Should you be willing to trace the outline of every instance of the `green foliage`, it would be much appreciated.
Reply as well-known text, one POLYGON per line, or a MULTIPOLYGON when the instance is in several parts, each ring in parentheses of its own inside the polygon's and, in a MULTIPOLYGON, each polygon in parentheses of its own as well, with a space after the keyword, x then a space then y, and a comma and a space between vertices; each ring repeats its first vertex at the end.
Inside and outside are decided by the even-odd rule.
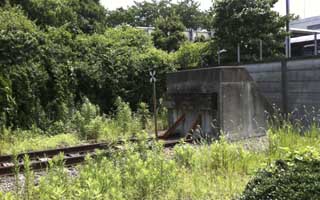
POLYGON ((207 12, 204 12, 199 9, 199 4, 193 0, 186 0, 178 1, 176 4, 169 0, 161 0, 159 1, 154 0, 150 1, 134 2, 134 5, 127 8, 128 9, 120 8, 112 11, 108 11, 107 18, 107 24, 113 27, 119 25, 126 24, 134 26, 139 26, 146 27, 155 26, 157 18, 165 18, 169 16, 173 13, 176 13, 185 27, 194 29, 201 28, 208 28, 210 23, 210 17, 207 12))
POLYGON ((164 99, 162 98, 160 98, 158 104, 157 103, 158 116, 157 120, 158 124, 158 129, 161 130, 167 130, 169 128, 168 121, 168 110, 164 104, 164 99))
POLYGON ((102 113, 108 113, 113 109, 116 97, 120 96, 134 107, 141 101, 149 102, 148 73, 150 67, 157 65, 159 78, 163 79, 159 85, 158 93, 161 97, 165 90, 164 80, 165 73, 174 69, 173 65, 167 54, 153 48, 151 38, 142 31, 129 27, 122 27, 106 30, 104 34, 95 34, 91 35, 81 34, 76 35, 69 31, 68 25, 57 27, 47 27, 45 32, 38 30, 34 23, 26 18, 18 8, 5 7, 1 8, 0 19, 6 22, 0 25, 0 42, 1 46, 0 53, 0 88, 1 96, 0 100, 1 108, 0 113, 1 125, 25 128, 29 128, 33 124, 48 131, 50 127, 59 127, 59 121, 69 121, 77 105, 82 104, 85 96, 100 107, 102 113), (141 93, 141 89, 146 92, 141 93))
POLYGON ((30 19, 35 21, 41 28, 45 28, 48 26, 58 27, 66 25, 71 32, 76 33, 80 32, 89 33, 102 33, 106 27, 106 12, 103 6, 99 4, 99 1, 95 0, 53 0, 10 0, 12 5, 18 5, 22 7, 22 8, 30 19))
POLYGON ((208 146, 200 147, 199 149, 195 149, 189 146, 183 146, 175 148, 175 159, 186 167, 193 169, 209 171, 214 171, 215 173, 219 173, 223 174, 227 172, 249 173, 251 169, 249 168, 255 166, 259 166, 259 161, 258 156, 245 150, 240 146, 233 144, 229 144, 223 139, 220 141, 215 142, 208 146), (256 158, 255 162, 253 158, 256 158))
POLYGON ((236 58, 236 52, 237 44, 240 44, 242 57, 242 60, 259 60, 259 39, 263 40, 263 46, 268 48, 264 48, 264 57, 279 56, 282 52, 283 44, 285 33, 284 29, 286 20, 286 17, 281 17, 278 12, 272 10, 277 0, 258 0, 260 1, 252 0, 220 0, 213 3, 213 8, 214 20, 212 26, 215 31, 215 38, 220 48, 227 49, 226 57, 226 61, 234 61, 236 58))
POLYGON ((180 47, 178 51, 175 52, 175 61, 180 67, 181 68, 194 68, 202 66, 205 64, 205 49, 207 48, 208 44, 209 43, 196 43, 186 42, 180 47))
MULTIPOLYGON (((85 94, 89 97, 91 101, 98 104, 104 112, 110 111, 117 96, 121 96, 126 101, 134 108, 140 101, 149 102, 149 96, 151 92, 148 73, 150 68, 154 66, 159 70, 157 72, 163 79, 166 72, 175 69, 169 59, 169 55, 164 52, 152 48, 152 44, 150 38, 143 32, 130 27, 123 26, 116 28, 107 30, 104 35, 94 35, 88 38, 82 36, 78 38, 80 43, 79 50, 82 56, 85 61, 76 71, 77 76, 85 81, 79 83, 79 91, 76 93, 85 94), (89 68, 85 63, 91 63, 89 68)), ((163 84, 159 85, 159 96, 163 94, 165 88, 163 84)), ((165 81, 161 79, 162 83, 165 81)))
POLYGON ((75 113, 73 119, 73 123, 77 132, 79 133, 80 138, 85 140, 90 139, 97 139, 99 130, 99 125, 101 121, 100 117, 99 116, 100 112, 99 107, 92 104, 91 103, 86 97, 80 109, 80 110, 75 113))
POLYGON ((32 150, 36 150, 51 149, 57 147, 61 147, 73 145, 80 143, 76 135, 72 134, 63 134, 61 133, 54 136, 50 136, 43 134, 43 132, 36 130, 23 131, 18 129, 19 130, 15 130, 3 129, 0 139, 0 144, 1 148, 0 151, 0 155, 17 153, 30 151, 32 150))
POLYGON ((4 7, 2 8, 0 8, 1 16, 0 14, 0 19, 1 23, 0 26, 0 30, 9 30, 11 31, 16 30, 20 30, 26 32, 32 32, 36 30, 37 29, 36 25, 25 16, 24 15, 22 10, 18 8, 4 7))
POLYGON ((142 102, 138 105, 137 114, 137 118, 139 119, 143 129, 146 129, 148 126, 150 117, 150 113, 149 108, 147 104, 143 102, 142 102))
POLYGON ((156 20, 160 17, 165 17, 169 15, 173 11, 170 9, 171 5, 171 4, 170 0, 161 0, 159 1, 153 0, 150 2, 146 1, 140 2, 136 2, 134 6, 130 7, 128 10, 129 13, 133 13, 134 15, 134 21, 132 25, 139 26, 145 26, 149 27, 150 26, 154 26, 156 20))
POLYGON ((158 48, 170 52, 178 50, 181 44, 187 39, 183 32, 185 29, 184 25, 180 21, 178 16, 174 14, 169 15, 171 16, 166 17, 162 17, 158 18, 155 24, 155 30, 152 34, 154 45, 158 48))
POLYGON ((270 160, 280 159, 286 155, 286 152, 282 149, 288 149, 289 151, 293 151, 298 148, 300 149, 306 146, 312 146, 319 147, 319 144, 318 144, 320 136, 318 127, 314 125, 309 128, 302 136, 301 131, 301 125, 294 124, 290 122, 283 121, 280 126, 271 128, 267 131, 269 145, 268 152, 270 160))
POLYGON ((121 98, 119 97, 118 96, 115 103, 117 108, 116 117, 115 117, 118 122, 120 123, 119 126, 122 127, 122 132, 127 132, 128 130, 129 124, 131 123, 132 117, 132 113, 130 108, 128 104, 128 103, 123 102, 121 98))
POLYGON ((199 7, 200 5, 201 4, 197 1, 193 0, 181 0, 176 4, 172 4, 171 3, 173 12, 174 12, 180 17, 181 21, 184 25, 187 28, 191 28, 195 30, 199 28, 208 28, 208 20, 210 20, 210 18, 207 12, 202 12, 199 7))
POLYGON ((305 147, 305 148, 297 150, 293 152, 288 152, 284 160, 279 160, 268 168, 259 172, 249 183, 246 188, 241 199, 281 199, 279 200, 286 199, 318 199, 320 188, 320 178, 319 174, 320 170, 320 156, 319 150, 309 147, 305 147))
POLYGON ((34 183, 34 173, 31 171, 30 166, 31 165, 30 158, 26 155, 23 160, 24 164, 24 174, 25 178, 24 187, 24 193, 23 198, 26 200, 32 200, 34 183))
POLYGON ((127 146, 125 150, 114 154, 110 157, 106 157, 101 155, 95 160, 88 158, 86 164, 80 168, 78 176, 71 178, 66 174, 61 161, 61 156, 54 158, 50 165, 47 175, 41 178, 38 186, 32 188, 32 195, 33 199, 112 199, 169 199, 171 193, 167 193, 175 186, 177 180, 175 174, 177 170, 173 161, 169 161, 165 159, 162 149, 158 146, 154 147, 153 151, 147 150, 146 149, 138 151, 139 148, 132 144, 127 146))
POLYGON ((131 25, 133 24, 135 20, 134 13, 133 11, 132 13, 132 9, 128 10, 125 9, 121 7, 122 8, 118 8, 115 10, 108 10, 107 13, 107 25, 111 27, 115 27, 121 25, 127 25, 125 24, 131 25))
MULTIPOLYGON (((200 146, 191 145, 182 143, 171 150, 161 148, 159 142, 150 146, 150 142, 145 142, 145 133, 138 133, 138 137, 141 141, 133 144, 129 143, 119 150, 111 150, 97 153, 96 159, 88 158, 85 164, 77 167, 78 176, 69 176, 63 166, 62 155, 53 159, 48 170, 47 175, 42 177, 39 183, 35 186, 30 186, 28 192, 30 199, 240 199, 277 199, 316 199, 319 189, 319 168, 320 150, 318 129, 313 130, 305 136, 297 134, 295 138, 287 133, 276 132, 280 129, 273 129, 273 134, 280 134, 273 138, 273 144, 269 147, 277 146, 271 155, 270 150, 252 151, 247 150, 242 146, 247 144, 230 143, 224 139, 200 146), (252 177, 260 167, 265 169, 257 173, 257 177, 252 177), (246 185, 251 178, 253 178, 242 195, 246 185), (293 140, 284 140, 285 136, 293 140), (272 163, 269 167, 265 168, 268 163, 272 163)), ((118 120, 106 119, 101 129, 104 135, 110 138, 112 128, 118 135, 120 131, 118 120)), ((122 118, 130 118, 128 114, 133 112, 126 110, 127 104, 119 99, 118 104, 123 110, 118 109, 122 118)), ((12 193, 2 194, 4 199, 22 199, 28 194, 21 190, 21 194, 12 193)), ((98 137, 103 138, 103 134, 98 137)))

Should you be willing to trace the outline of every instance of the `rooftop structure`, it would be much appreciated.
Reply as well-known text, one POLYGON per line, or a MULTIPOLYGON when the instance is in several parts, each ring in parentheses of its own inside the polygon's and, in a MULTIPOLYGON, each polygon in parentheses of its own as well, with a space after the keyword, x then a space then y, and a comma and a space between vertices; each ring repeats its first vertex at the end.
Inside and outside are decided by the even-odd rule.
POLYGON ((295 20, 291 22, 290 23, 290 28, 306 29, 315 30, 320 30, 320 16, 316 16, 314 17, 313 17, 302 19, 295 20))

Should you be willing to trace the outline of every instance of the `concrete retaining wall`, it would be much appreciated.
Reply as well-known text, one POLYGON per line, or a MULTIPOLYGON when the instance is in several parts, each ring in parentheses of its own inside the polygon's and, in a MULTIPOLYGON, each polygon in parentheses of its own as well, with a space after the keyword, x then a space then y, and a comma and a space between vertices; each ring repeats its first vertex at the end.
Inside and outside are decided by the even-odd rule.
POLYGON ((320 56, 311 58, 296 60, 287 60, 275 62, 244 65, 252 77, 256 82, 259 90, 267 99, 270 103, 274 104, 283 111, 288 113, 293 112, 295 113, 297 117, 302 117, 307 112, 315 112, 318 118, 320 106, 320 56))

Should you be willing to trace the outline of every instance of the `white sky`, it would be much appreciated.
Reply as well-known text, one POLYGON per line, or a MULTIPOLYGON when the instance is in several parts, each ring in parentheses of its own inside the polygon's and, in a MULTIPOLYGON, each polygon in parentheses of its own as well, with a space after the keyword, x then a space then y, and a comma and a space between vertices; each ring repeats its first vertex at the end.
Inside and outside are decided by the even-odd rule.
MULTIPOLYGON (((290 0, 290 9, 291 13, 298 15, 302 18, 316 16, 320 15, 320 0, 290 0)), ((122 7, 127 8, 125 7, 129 6, 133 5, 134 1, 134 0, 100 0, 100 1, 107 9, 112 10, 122 7)), ((279 0, 274 9, 284 15, 285 13, 285 1, 287 0, 279 0)), ((199 3, 200 1, 200 6, 202 10, 206 10, 207 9, 211 6, 211 1, 213 0, 198 0, 199 3)), ((140 2, 144 1, 142 0, 135 0, 135 1, 140 2)), ((178 0, 173 0, 174 3, 178 0)))

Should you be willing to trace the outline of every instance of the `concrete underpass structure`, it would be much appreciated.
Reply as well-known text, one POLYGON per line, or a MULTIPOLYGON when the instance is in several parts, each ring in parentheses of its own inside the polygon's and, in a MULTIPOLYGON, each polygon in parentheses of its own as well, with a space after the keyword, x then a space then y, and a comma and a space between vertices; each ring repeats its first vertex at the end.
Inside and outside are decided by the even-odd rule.
POLYGON ((167 74, 167 99, 166 103, 169 114, 169 125, 174 126, 178 120, 180 123, 176 127, 174 132, 184 136, 196 127, 194 125, 200 125, 202 133, 212 138, 217 138, 221 130, 225 133, 227 138, 231 140, 263 135, 266 121, 264 111, 269 109, 268 102, 259 93, 253 80, 250 76, 245 68, 241 67, 217 67, 213 68, 205 68, 175 72, 167 74))
POLYGON ((169 113, 168 119, 171 132, 184 136, 198 125, 200 126, 203 133, 213 138, 218 137, 219 133, 225 134, 228 139, 235 140, 264 135, 267 127, 266 118, 266 112, 273 113, 273 104, 277 107, 284 113, 292 113, 292 117, 306 122, 310 122, 310 118, 317 119, 320 117, 320 57, 312 57, 303 59, 294 59, 229 67, 220 67, 202 68, 175 72, 167 74, 167 99, 166 103, 169 113))

